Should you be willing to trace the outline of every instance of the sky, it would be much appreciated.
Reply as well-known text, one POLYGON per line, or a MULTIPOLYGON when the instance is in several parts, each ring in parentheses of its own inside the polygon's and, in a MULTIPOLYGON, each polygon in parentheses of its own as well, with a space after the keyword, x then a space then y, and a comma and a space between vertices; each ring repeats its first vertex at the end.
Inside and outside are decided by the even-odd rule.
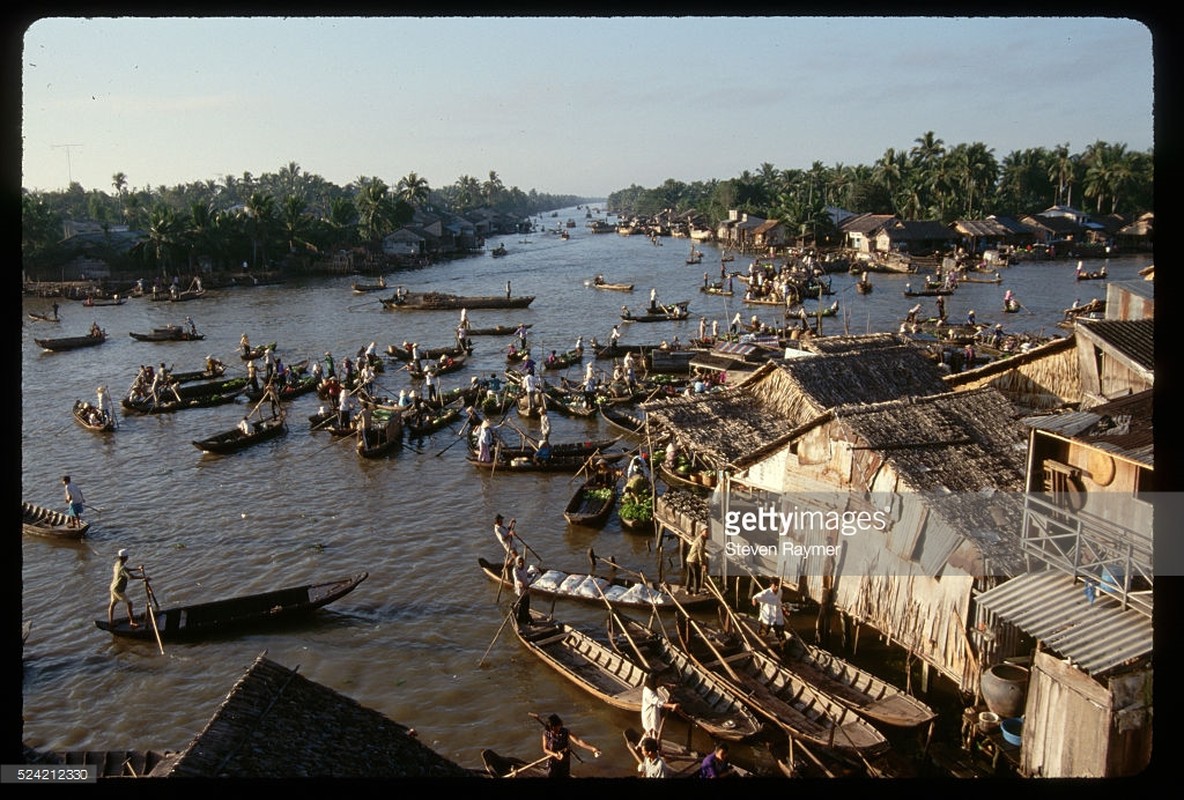
POLYGON ((24 32, 21 62, 22 188, 59 191, 75 180, 86 190, 113 192, 112 176, 121 171, 132 189, 276 172, 291 162, 340 186, 372 175, 392 186, 412 171, 438 189, 468 174, 483 182, 494 171, 506 187, 599 199, 628 186, 730 179, 767 163, 781 170, 875 163, 889 148, 908 151, 927 131, 950 146, 983 142, 1000 162, 1012 151, 1065 144, 1076 154, 1097 140, 1148 152, 1153 143, 1153 31, 1135 18, 787 17, 432 17, 47 18, 34 20, 24 32))

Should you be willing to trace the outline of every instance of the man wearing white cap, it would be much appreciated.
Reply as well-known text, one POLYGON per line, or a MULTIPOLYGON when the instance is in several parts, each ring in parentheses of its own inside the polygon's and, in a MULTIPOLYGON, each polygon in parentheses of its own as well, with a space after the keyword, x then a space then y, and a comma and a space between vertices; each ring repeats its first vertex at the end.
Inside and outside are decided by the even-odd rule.
POLYGON ((110 586, 110 599, 108 609, 108 621, 110 626, 114 628, 114 609, 120 601, 126 603, 130 628, 135 628, 140 626, 135 620, 132 603, 126 592, 127 583, 131 579, 143 579, 143 568, 129 568, 125 565, 129 556, 127 549, 120 549, 113 567, 113 577, 110 586))

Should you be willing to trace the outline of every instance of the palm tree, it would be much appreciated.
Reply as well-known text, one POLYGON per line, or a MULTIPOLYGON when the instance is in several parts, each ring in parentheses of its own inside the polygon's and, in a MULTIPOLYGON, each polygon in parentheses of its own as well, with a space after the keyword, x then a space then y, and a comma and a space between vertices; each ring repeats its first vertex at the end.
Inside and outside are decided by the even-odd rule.
POLYGON ((414 207, 422 206, 428 199, 430 195, 429 181, 419 176, 414 171, 398 181, 396 189, 398 198, 414 207))
POLYGON ((267 261, 266 252, 267 242, 273 230, 275 211, 275 200, 272 195, 261 192, 253 192, 245 203, 243 211, 244 217, 244 227, 252 243, 252 267, 257 266, 261 256, 265 265, 267 261))
POLYGON ((467 175, 461 175, 457 180, 455 185, 457 190, 456 201, 460 209, 466 209, 471 207, 480 199, 481 187, 480 182, 475 177, 467 175))
POLYGON ((112 177, 112 185, 117 194, 121 195, 125 193, 127 188, 127 175, 121 171, 116 173, 112 177))
POLYGON ((894 148, 888 148, 874 166, 873 179, 885 189, 889 196, 895 198, 896 191, 905 176, 906 170, 905 154, 896 152, 894 148))
POLYGON ((167 277, 169 269, 172 265, 174 253, 180 245, 183 237, 183 229, 174 210, 162 204, 157 204, 150 213, 145 238, 133 247, 133 251, 139 250, 146 262, 159 268, 162 276, 167 277))
POLYGON ((311 222, 310 218, 306 215, 307 203, 301 196, 289 195, 284 200, 281 207, 280 224, 289 253, 296 253, 299 248, 308 249, 315 249, 310 240, 311 222))
POLYGON ((1063 201, 1067 206, 1072 204, 1071 198, 1072 186, 1075 169, 1075 157, 1070 154, 1068 142, 1054 147, 1052 160, 1049 169, 1048 178, 1056 184, 1056 192, 1054 204, 1059 204, 1063 201))
POLYGON ((482 186, 482 191, 487 204, 492 206, 498 198, 503 190, 504 186, 502 181, 495 171, 490 170, 488 179, 482 186))
POLYGON ((389 188, 380 178, 364 178, 359 180, 360 188, 355 200, 357 205, 359 234, 365 241, 376 242, 390 232, 393 207, 389 192, 389 188))

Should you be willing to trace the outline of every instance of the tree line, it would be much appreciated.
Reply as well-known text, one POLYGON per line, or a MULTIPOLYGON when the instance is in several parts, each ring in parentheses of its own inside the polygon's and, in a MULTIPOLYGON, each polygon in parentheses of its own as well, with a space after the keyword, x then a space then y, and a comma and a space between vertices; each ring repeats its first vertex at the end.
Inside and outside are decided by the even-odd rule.
POLYGON ((218 269, 232 269, 245 260, 255 268, 285 257, 311 261, 337 251, 362 246, 378 248, 385 236, 410 222, 417 209, 463 214, 482 207, 512 219, 523 219, 539 212, 584 203, 585 199, 571 195, 553 195, 507 187, 495 170, 484 180, 464 174, 452 184, 434 190, 424 177, 412 171, 391 186, 379 177, 363 176, 341 187, 290 162, 277 171, 255 176, 251 173, 169 186, 132 188, 125 172, 112 175, 111 190, 84 187, 73 181, 65 191, 22 191, 22 260, 26 270, 57 266, 74 255, 74 249, 62 240, 66 220, 89 220, 108 233, 119 226, 143 235, 126 255, 112 240, 95 254, 113 266, 142 264, 157 272, 194 268, 202 258, 218 269))
POLYGON ((980 142, 948 146, 931 131, 919 136, 908 150, 887 149, 874 165, 826 165, 816 160, 809 169, 779 169, 767 162, 734 178, 686 183, 670 179, 651 189, 635 185, 609 194, 607 208, 622 215, 650 216, 666 210, 701 213, 709 222, 724 219, 731 209, 782 222, 792 234, 812 239, 833 226, 826 207, 837 207, 856 213, 894 214, 905 220, 938 220, 946 224, 957 219, 979 219, 991 215, 1019 217, 1060 203, 1098 214, 1136 214, 1153 208, 1153 153, 1131 151, 1124 145, 1097 141, 1076 154, 1067 145, 1013 151, 999 162, 992 149, 980 142))

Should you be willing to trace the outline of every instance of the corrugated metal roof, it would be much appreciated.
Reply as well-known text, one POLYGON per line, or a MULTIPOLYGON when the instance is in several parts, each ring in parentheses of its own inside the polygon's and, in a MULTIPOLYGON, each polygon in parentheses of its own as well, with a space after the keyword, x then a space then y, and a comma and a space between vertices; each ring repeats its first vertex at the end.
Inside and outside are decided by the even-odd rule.
POLYGON ((1084 672, 1098 676, 1132 659, 1148 655, 1153 650, 1153 626, 1150 618, 1134 610, 1123 610, 1118 602, 1099 591, 1092 605, 1086 596, 1084 584, 1063 573, 1052 571, 1023 574, 977 596, 976 603, 1043 642, 1046 647, 1069 658, 1084 672))

